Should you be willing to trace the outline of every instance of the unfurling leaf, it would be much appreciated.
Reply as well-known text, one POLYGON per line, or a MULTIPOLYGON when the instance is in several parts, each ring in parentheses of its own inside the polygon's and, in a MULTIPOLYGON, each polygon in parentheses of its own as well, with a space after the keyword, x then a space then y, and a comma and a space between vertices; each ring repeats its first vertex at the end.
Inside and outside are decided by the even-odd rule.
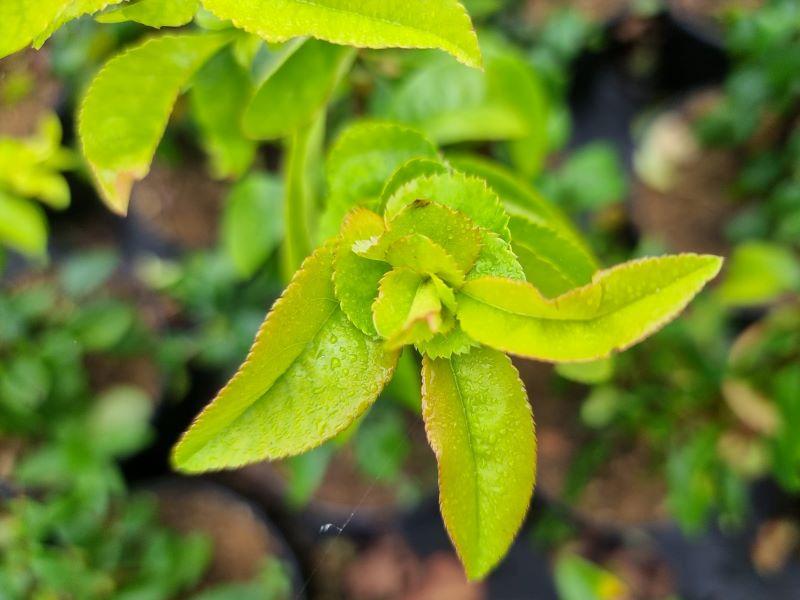
POLYGON ((78 131, 86 158, 90 165, 104 201, 115 211, 124 214, 127 210, 132 184, 147 175, 157 146, 164 133, 172 109, 182 89, 201 66, 217 51, 232 38, 227 34, 176 34, 152 38, 110 60, 93 80, 83 100, 78 123, 78 131))
POLYGON ((423 413, 427 435, 438 461, 441 512, 446 526, 470 579, 479 579, 486 575, 504 555, 521 525, 529 503, 535 479, 536 443, 530 405, 516 370, 504 354, 487 348, 474 348, 469 353, 445 359, 423 358, 423 413))
POLYGON ((458 318, 465 332, 480 343, 525 357, 554 362, 587 361, 604 357, 615 351, 624 349, 645 338, 675 317, 700 290, 721 269, 722 259, 716 256, 685 254, 632 261, 597 273, 591 283, 550 300, 529 283, 491 277, 479 278, 466 282, 458 297, 458 318))
POLYGON ((246 463, 298 454, 321 444, 347 427, 371 405, 391 376, 397 360, 397 352, 385 352, 381 342, 371 340, 349 322, 336 301, 331 280, 333 268, 333 246, 329 244, 317 250, 303 265, 267 317, 245 362, 233 378, 197 419, 175 448, 172 457, 175 467, 186 473, 240 466, 246 463))
POLYGON ((281 42, 299 36, 309 36, 338 44, 372 48, 403 47, 441 49, 448 52, 467 65, 479 66, 481 62, 480 49, 467 12, 457 0, 257 0, 246 2, 235 0, 202 0, 203 6, 220 19, 230 20, 238 27, 272 42, 281 42))

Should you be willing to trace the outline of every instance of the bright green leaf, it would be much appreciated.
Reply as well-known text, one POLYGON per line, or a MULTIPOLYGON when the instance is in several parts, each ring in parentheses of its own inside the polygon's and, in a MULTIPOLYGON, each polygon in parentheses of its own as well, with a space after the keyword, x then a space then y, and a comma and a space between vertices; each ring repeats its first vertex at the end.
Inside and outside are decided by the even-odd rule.
POLYGON ((479 342, 495 348, 530 358, 555 362, 587 361, 605 357, 614 351, 622 350, 645 338, 674 318, 699 291, 721 269, 722 259, 714 256, 686 254, 632 261, 597 273, 590 284, 549 300, 528 283, 488 277, 467 281, 458 297, 458 318, 465 332, 479 342))
POLYGON ((89 163, 104 200, 115 211, 124 214, 127 209, 132 184, 147 175, 157 146, 164 132, 172 109, 180 92, 199 68, 231 38, 226 34, 175 34, 152 38, 113 58, 105 65, 90 85, 83 100, 78 123, 78 131, 85 156, 89 163))
POLYGON ((450 360, 423 358, 423 415, 430 444, 438 458, 440 505, 445 524, 470 579, 481 579, 494 567, 507 551, 523 521, 534 486, 536 466, 536 444, 530 405, 518 374, 508 358, 501 353, 487 348, 475 348, 467 354, 454 356, 450 360))
POLYGON ((724 279, 718 290, 721 299, 728 305, 739 306, 757 305, 769 302, 792 290, 800 290, 800 261, 790 249, 780 245, 767 242, 754 241, 741 244, 735 248, 728 265, 724 279))
POLYGON ((418 157, 408 160, 397 168, 386 182, 380 195, 380 202, 379 209, 383 211, 390 197, 394 195, 403 185, 419 177, 444 173, 448 172, 448 168, 439 158, 418 157))
POLYGON ((265 320, 247 359, 235 376, 198 418, 174 449, 172 457, 175 467, 186 473, 240 466, 247 463, 298 454, 317 446, 344 430, 372 404, 392 374, 398 353, 386 353, 381 342, 371 340, 353 326, 339 308, 332 285, 333 247, 327 244, 306 260, 265 320))
POLYGON ((614 370, 614 362, 613 357, 609 357, 589 362, 577 363, 562 363, 555 366, 556 372, 561 376, 567 379, 588 385, 592 385, 606 382, 613 376, 614 370))
POLYGON ((378 334, 389 342, 390 347, 396 347, 432 337, 443 325, 441 312, 442 306, 435 285, 418 274, 408 269, 401 268, 392 270, 381 280, 378 295, 373 307, 374 324, 378 334))
POLYGON ((353 49, 312 39, 308 39, 297 45, 292 52, 273 69, 256 91, 243 116, 243 129, 250 138, 266 140, 279 138, 309 123, 326 104, 333 93, 336 86, 349 69, 355 56, 353 49))
POLYGON ((139 0, 135 2, 128 2, 96 17, 97 21, 103 23, 118 23, 128 21, 138 22, 147 26, 158 28, 163 27, 178 27, 190 23, 199 7, 199 0, 139 0))
POLYGON ((460 286, 464 280, 464 273, 451 255, 429 238, 419 234, 412 234, 400 238, 391 244, 386 251, 385 260, 394 267, 404 267, 423 275, 436 275, 451 285, 460 286))
POLYGON ((623 581, 613 574, 586 560, 577 555, 563 553, 557 559, 554 572, 556 586, 561 600, 616 600, 624 597, 628 594, 628 590, 623 581))
POLYGON ((283 188, 281 182, 274 177, 263 173, 254 173, 239 181, 231 190, 226 201, 221 230, 222 244, 240 275, 247 278, 252 276, 279 245, 283 231, 283 188))
POLYGON ((0 190, 0 243, 25 254, 37 257, 42 257, 46 254, 47 242, 47 221, 43 210, 33 202, 10 195, 0 190))
POLYGON ((430 48, 445 50, 467 65, 480 66, 481 58, 476 36, 467 13, 458 0, 252 0, 245 2, 234 0, 202 0, 204 7, 221 19, 233 21, 236 26, 272 42, 281 42, 297 36, 309 36, 343 45, 374 48, 401 47, 430 48))
POLYGON ((198 127, 202 144, 211 157, 212 174, 217 178, 240 177, 251 165, 255 157, 257 144, 245 137, 240 123, 242 115, 252 93, 252 84, 250 76, 246 69, 237 62, 232 51, 224 50, 214 57, 199 71, 194 79, 190 94, 191 108, 198 127))
POLYGON ((468 280, 486 276, 495 276, 518 280, 525 280, 525 273, 520 263, 514 253, 510 244, 494 233, 484 231, 480 252, 472 268, 467 275, 468 280))

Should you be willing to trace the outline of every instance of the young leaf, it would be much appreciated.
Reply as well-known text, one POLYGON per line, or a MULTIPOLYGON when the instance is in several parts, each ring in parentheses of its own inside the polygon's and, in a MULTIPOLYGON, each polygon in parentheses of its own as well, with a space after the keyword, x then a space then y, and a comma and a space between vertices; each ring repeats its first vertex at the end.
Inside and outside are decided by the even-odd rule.
POLYGON ((373 306, 374 324, 379 335, 388 341, 390 347, 397 347, 431 337, 442 327, 441 311, 442 307, 434 284, 408 269, 401 268, 390 271, 381 281, 377 298, 373 306))
POLYGON ((346 428, 372 404, 392 374, 398 353, 384 351, 382 343, 368 338, 350 323, 336 302, 332 284, 333 246, 329 244, 320 248, 306 260, 265 320, 247 359, 235 376, 196 420, 173 450, 172 460, 176 468, 186 473, 240 466, 246 463, 298 454, 317 446, 346 428))
POLYGON ((523 268, 514 253, 510 244, 494 233, 484 231, 480 252, 472 268, 467 275, 468 280, 486 276, 494 276, 517 280, 525 280, 526 278, 523 268))
POLYGON ((250 138, 265 140, 279 138, 309 123, 326 104, 340 81, 349 69, 356 54, 351 48, 329 44, 318 40, 308 39, 297 45, 294 49, 266 78, 255 93, 243 116, 243 129, 250 138))
POLYGON ((647 337, 677 315, 705 284, 715 276, 721 267, 722 259, 714 256, 685 254, 632 261, 597 273, 591 283, 549 301, 529 283, 493 277, 475 279, 465 283, 458 297, 458 318, 465 332, 480 343, 525 357, 554 362, 588 361, 604 357, 615 351, 624 349, 647 337))
POLYGON ((467 215, 475 224, 496 233, 506 240, 511 240, 508 228, 508 218, 497 195, 480 179, 455 172, 431 175, 415 179, 402 186, 386 203, 385 217, 390 220, 406 207, 421 199, 435 202, 467 215))
POLYGON ((344 215, 355 206, 363 206, 374 210, 378 208, 383 187, 388 178, 402 165, 411 159, 420 157, 437 159, 437 149, 424 135, 413 129, 392 123, 362 122, 350 126, 340 135, 330 152, 327 163, 328 207, 323 219, 323 234, 328 235, 337 231, 344 215))
POLYGON ((33 202, 10 195, 0 189, 0 243, 23 253, 40 258, 46 254, 47 238, 47 221, 43 210, 33 202))
POLYGON ((191 22, 199 7, 199 0, 139 0, 135 2, 128 2, 96 17, 97 21, 103 23, 117 23, 129 21, 137 22, 150 27, 178 27, 191 22))
POLYGON ((169 116, 180 92, 199 68, 231 38, 228 34, 175 34, 153 38, 111 59, 93 80, 83 100, 78 123, 78 131, 86 158, 90 165, 104 201, 115 211, 122 214, 126 213, 132 184, 148 173, 153 156, 166 127, 169 116))
POLYGON ((380 194, 380 202, 379 207, 381 212, 384 210, 388 201, 402 186, 411 181, 420 177, 445 173, 449 171, 448 167, 439 158, 417 157, 409 160, 404 163, 397 168, 386 182, 380 194))
POLYGON ((222 225, 222 243, 238 272, 244 278, 250 278, 262 265, 279 244, 283 233, 283 188, 281 182, 272 176, 261 173, 253 173, 240 181, 232 188, 226 202, 222 225))
POLYGON ((505 354, 486 348, 474 348, 469 353, 446 359, 423 358, 423 416, 429 442, 438 460, 440 505, 445 524, 470 579, 480 579, 492 569, 506 552, 523 521, 534 486, 536 462, 536 443, 530 404, 515 368, 505 354))
POLYGON ((299 129, 287 140, 286 161, 284 178, 285 184, 284 219, 285 227, 283 251, 283 269, 287 279, 310 253, 313 248, 311 226, 321 174, 321 156, 326 120, 325 110, 321 110, 312 122, 299 129))
POLYGON ((378 337, 373 323, 372 306, 377 296, 380 281, 390 268, 387 264, 365 258, 352 251, 354 242, 380 236, 385 230, 383 219, 378 215, 364 208, 356 208, 348 215, 342 227, 334 265, 334 274, 333 278, 336 295, 343 311, 353 323, 357 327, 368 336, 378 337))
POLYGON ((438 244, 427 237, 419 234, 411 234, 400 238, 394 242, 387 248, 385 260, 394 267, 405 267, 423 275, 436 275, 451 285, 460 286, 464 280, 464 272, 459 266, 451 255, 438 244))
POLYGON ((249 73, 238 63, 232 51, 226 49, 213 58, 199 71, 194 79, 190 94, 191 106, 204 148, 210 154, 212 170, 215 177, 223 178, 230 177, 236 178, 245 173, 254 160, 257 143, 245 137, 240 123, 242 115, 252 93, 252 83, 249 73))
POLYGON ((265 0, 245 2, 230 0, 202 0, 204 7, 219 18, 232 21, 236 26, 272 42, 281 42, 297 36, 309 36, 342 45, 375 48, 400 47, 443 49, 468 66, 480 66, 481 60, 477 39, 468 15, 458 0, 265 0))

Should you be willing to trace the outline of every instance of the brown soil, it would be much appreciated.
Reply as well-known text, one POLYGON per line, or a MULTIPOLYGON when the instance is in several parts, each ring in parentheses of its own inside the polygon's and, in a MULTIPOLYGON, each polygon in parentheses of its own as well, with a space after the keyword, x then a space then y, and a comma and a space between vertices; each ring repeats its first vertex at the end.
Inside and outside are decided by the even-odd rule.
POLYGON ((0 60, 0 136, 24 137, 35 133, 40 120, 46 113, 53 110, 57 105, 61 89, 59 83, 50 71, 49 59, 46 51, 27 50, 0 60), (9 94, 9 87, 13 86, 23 78, 30 78, 28 93, 18 98, 5 99, 9 94))
POLYGON ((91 389, 98 392, 120 385, 128 385, 137 387, 146 393, 148 397, 156 400, 160 398, 162 390, 162 378, 159 368, 150 356, 123 356, 93 355, 86 358, 86 366, 89 377, 91 389))
MULTIPOLYGON (((677 110, 662 114, 649 126, 647 145, 652 144, 653 152, 669 173, 659 184, 651 176, 643 175, 650 182, 645 184, 641 176, 635 183, 633 198, 632 219, 641 232, 648 237, 664 243, 671 252, 702 252, 728 254, 729 246, 724 235, 724 227, 736 209, 728 191, 738 173, 739 161, 732 152, 702 148, 697 144, 692 133, 691 124, 714 106, 718 97, 716 93, 707 92, 693 96, 677 110)), ((639 166, 640 176, 645 171, 639 166)))
POLYGON ((18 438, 5 437, 0 440, 0 479, 11 477, 15 465, 23 449, 23 440, 18 438))
POLYGON ((557 11, 567 8, 572 8, 576 9, 585 16, 596 22, 605 22, 623 13, 630 5, 630 0, 528 0, 525 11, 527 19, 531 22, 539 24, 545 21, 548 16, 557 11))
MULTIPOLYGON (((572 507, 587 521, 598 524, 619 525, 640 525, 664 520, 667 516, 665 504, 666 486, 652 457, 644 444, 635 444, 630 447, 617 449, 609 461, 598 469, 572 507)), ((579 422, 583 391, 578 385, 561 394, 553 389, 554 376, 552 366, 530 361, 516 361, 531 400, 537 429, 537 489, 553 499, 562 499, 569 470, 582 445, 587 442, 589 431, 579 422)))
POLYGON ((250 580, 256 576, 267 557, 282 553, 283 549, 261 517, 255 514, 251 506, 225 490, 211 485, 185 480, 177 480, 156 486, 153 490, 157 498, 161 520, 167 525, 182 533, 199 532, 209 536, 213 542, 214 553, 212 562, 204 580, 204 585, 212 585, 227 582, 250 580))
POLYGON ((463 569, 455 555, 449 552, 438 552, 424 559, 416 556, 399 536, 388 535, 379 539, 348 564, 343 573, 342 582, 342 595, 349 600, 481 600, 487 597, 485 585, 467 582, 463 569))
POLYGON ((145 223, 146 227, 167 241, 189 249, 205 248, 215 244, 225 188, 224 184, 212 180, 202 167, 201 160, 196 164, 183 166, 179 168, 169 168, 156 162, 148 176, 134 187, 131 205, 132 213, 145 223))

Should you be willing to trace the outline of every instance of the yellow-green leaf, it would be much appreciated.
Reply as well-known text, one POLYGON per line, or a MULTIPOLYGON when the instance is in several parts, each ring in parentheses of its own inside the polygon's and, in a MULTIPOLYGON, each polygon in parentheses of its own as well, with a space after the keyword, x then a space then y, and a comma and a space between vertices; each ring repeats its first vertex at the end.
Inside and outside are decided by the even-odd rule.
POLYGON ((474 348, 469 353, 445 359, 423 358, 423 412, 428 440, 438 460, 440 508, 448 531, 470 579, 479 579, 485 576, 505 554, 521 525, 528 507, 535 480, 536 460, 536 442, 530 404, 515 368, 505 354, 486 348, 474 348))
POLYGON ((247 463, 298 454, 319 445, 345 429, 371 405, 391 376, 397 360, 397 353, 384 351, 382 342, 371 340, 350 323, 335 299, 332 282, 333 246, 329 244, 317 250, 303 265, 267 317, 246 360, 239 371, 197 419, 174 449, 172 459, 175 467, 187 473, 240 466, 247 463))
POLYGON ((394 267, 405 267, 423 275, 436 275, 451 285, 460 286, 464 280, 464 273, 459 267, 454 258, 440 246, 427 237, 419 234, 412 234, 400 238, 394 242, 387 248, 385 260, 394 267))
POLYGON ((154 28, 167 27, 177 27, 190 23, 199 7, 199 0, 139 0, 135 2, 127 2, 95 17, 97 21, 103 23, 117 23, 129 21, 137 22, 154 28))
POLYGON ((83 100, 78 123, 78 131, 86 158, 105 202, 115 211, 124 214, 127 210, 132 184, 147 175, 157 146, 163 134, 173 107, 182 89, 201 66, 217 51, 232 38, 227 34, 174 34, 152 38, 113 58, 106 64, 91 83, 83 100))
POLYGON ((237 27, 258 35, 268 41, 279 42, 300 36, 309 36, 335 43, 359 47, 379 48, 396 47, 428 48, 445 50, 467 65, 480 66, 481 58, 476 36, 467 12, 458 0, 202 0, 204 7, 219 18, 232 21, 237 27))
POLYGON ((391 271, 381 280, 378 295, 373 307, 374 325, 379 335, 388 341, 388 345, 393 348, 423 340, 429 339, 443 328, 442 305, 435 284, 409 269, 399 268, 391 271))
POLYGON ((706 255, 685 254, 632 261, 597 273, 590 284, 549 300, 528 283, 493 277, 478 278, 465 283, 458 297, 458 318, 465 332, 480 343, 525 357, 554 362, 587 361, 604 357, 615 351, 625 349, 653 333, 677 315, 700 290, 721 268, 722 258, 706 255))
POLYGON ((47 238, 47 221, 43 209, 34 202, 8 194, 0 189, 0 245, 4 245, 25 254, 37 257, 41 257, 46 254, 47 238))

